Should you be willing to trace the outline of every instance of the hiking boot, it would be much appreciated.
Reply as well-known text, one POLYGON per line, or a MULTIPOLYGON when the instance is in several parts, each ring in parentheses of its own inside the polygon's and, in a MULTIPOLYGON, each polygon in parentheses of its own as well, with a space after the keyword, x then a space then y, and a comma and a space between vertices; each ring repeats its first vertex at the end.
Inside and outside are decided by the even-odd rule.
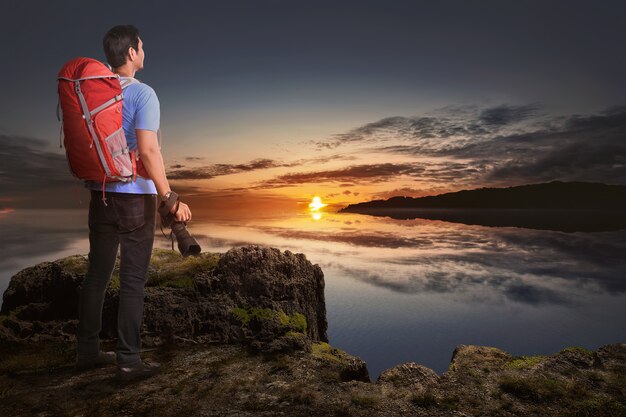
POLYGON ((91 358, 86 358, 76 357, 75 368, 78 371, 83 371, 100 367, 116 363, 116 353, 113 351, 103 352, 105 351, 99 351, 98 356, 91 358))
POLYGON ((160 373, 161 369, 161 364, 154 362, 150 363, 140 360, 135 364, 120 366, 118 365, 116 376, 117 379, 123 381, 129 381, 133 380, 146 378, 156 374, 160 373))

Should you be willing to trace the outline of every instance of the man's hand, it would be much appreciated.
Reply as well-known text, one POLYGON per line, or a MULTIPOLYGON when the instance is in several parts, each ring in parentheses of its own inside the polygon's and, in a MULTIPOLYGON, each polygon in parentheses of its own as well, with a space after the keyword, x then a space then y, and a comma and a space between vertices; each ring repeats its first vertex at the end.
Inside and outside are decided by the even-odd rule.
POLYGON ((189 208, 187 204, 178 201, 178 210, 176 213, 176 206, 175 206, 171 209, 171 213, 175 213, 175 217, 177 222, 183 222, 190 221, 192 216, 189 208))

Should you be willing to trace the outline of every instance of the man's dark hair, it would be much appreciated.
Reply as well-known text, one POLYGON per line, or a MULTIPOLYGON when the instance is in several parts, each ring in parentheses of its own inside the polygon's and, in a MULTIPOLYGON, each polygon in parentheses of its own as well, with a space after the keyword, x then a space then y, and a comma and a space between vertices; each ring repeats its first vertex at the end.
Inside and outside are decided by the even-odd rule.
POLYGON ((104 37, 103 41, 103 45, 106 58, 111 67, 115 68, 125 64, 129 46, 132 47, 136 50, 138 50, 139 40, 139 30, 133 25, 118 25, 109 30, 104 37))

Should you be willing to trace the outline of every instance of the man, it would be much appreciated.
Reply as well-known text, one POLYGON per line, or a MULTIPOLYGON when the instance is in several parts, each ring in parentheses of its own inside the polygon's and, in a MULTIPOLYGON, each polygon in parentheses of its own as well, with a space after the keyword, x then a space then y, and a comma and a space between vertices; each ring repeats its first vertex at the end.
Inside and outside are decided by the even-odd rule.
MULTIPOLYGON (((101 198, 102 183, 86 181, 85 186, 92 190, 89 211, 89 267, 80 290, 76 368, 82 370, 117 362, 117 378, 125 380, 141 378, 160 372, 160 364, 143 361, 140 357, 141 342, 140 331, 143 316, 145 279, 153 247, 156 219, 157 197, 166 202, 171 191, 166 176, 157 136, 160 120, 159 101, 153 89, 144 83, 135 82, 125 87, 123 95, 123 127, 130 150, 137 149, 149 178, 138 176, 134 182, 109 182, 105 184, 108 204, 104 204, 101 198), (114 268, 118 247, 120 248, 120 283, 118 313, 118 340, 115 352, 102 352, 99 346, 104 296, 114 268)), ((137 28, 131 25, 112 27, 102 40, 107 60, 121 81, 133 77, 144 65, 144 49, 137 28)), ((191 221, 191 211, 186 204, 179 202, 178 210, 172 209, 177 221, 191 221)))

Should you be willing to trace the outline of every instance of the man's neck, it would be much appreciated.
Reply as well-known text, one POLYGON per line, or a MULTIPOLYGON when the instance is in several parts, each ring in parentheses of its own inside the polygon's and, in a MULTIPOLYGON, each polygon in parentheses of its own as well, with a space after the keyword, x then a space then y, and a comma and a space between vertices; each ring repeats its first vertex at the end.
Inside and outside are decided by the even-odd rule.
POLYGON ((134 76, 136 72, 132 67, 126 66, 122 66, 114 69, 114 73, 115 73, 123 77, 129 77, 134 78, 134 76))

